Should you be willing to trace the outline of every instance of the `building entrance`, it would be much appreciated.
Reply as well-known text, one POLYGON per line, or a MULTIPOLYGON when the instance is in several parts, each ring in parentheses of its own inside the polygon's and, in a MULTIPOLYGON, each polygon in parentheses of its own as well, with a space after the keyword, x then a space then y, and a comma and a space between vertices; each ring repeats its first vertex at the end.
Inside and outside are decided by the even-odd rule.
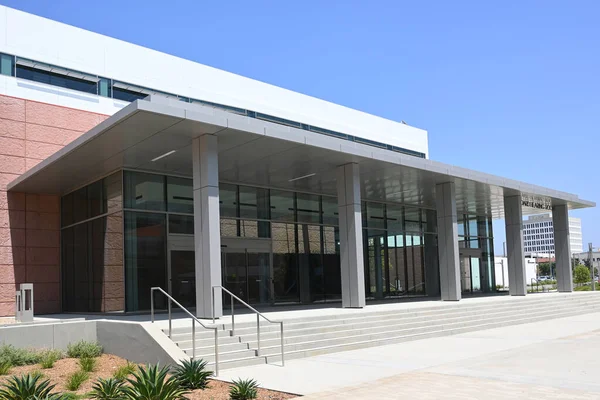
POLYGON ((169 292, 179 303, 185 307, 195 307, 196 290, 195 279, 195 255, 193 237, 187 236, 177 236, 175 237, 170 237, 168 243, 168 288, 169 292))
MULTIPOLYGON (((222 239, 222 283, 224 287, 249 304, 269 304, 274 302, 273 291, 273 278, 271 256, 271 240, 233 239, 222 239)), ((229 304, 224 298, 224 305, 229 304)))

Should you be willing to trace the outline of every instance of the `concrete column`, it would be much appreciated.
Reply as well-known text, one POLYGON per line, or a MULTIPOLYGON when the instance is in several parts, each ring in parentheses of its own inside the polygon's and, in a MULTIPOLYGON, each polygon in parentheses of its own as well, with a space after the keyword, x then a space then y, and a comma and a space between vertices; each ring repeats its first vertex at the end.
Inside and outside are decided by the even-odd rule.
POLYGON ((460 272, 458 242, 457 217, 455 194, 455 186, 453 182, 449 182, 436 185, 436 201, 438 232, 438 247, 440 279, 440 285, 441 299, 444 300, 456 301, 461 299, 460 272))
MULTIPOLYGON (((213 135, 204 135, 194 139, 192 143, 193 157, 193 179, 195 262, 196 296, 196 313, 199 318, 212 318, 212 286, 221 286, 221 251, 219 197, 218 178, 218 152, 217 137, 213 135)), ((215 297, 215 317, 223 316, 221 292, 217 290, 215 297)))
POLYGON ((504 205, 507 253, 508 263, 508 271, 509 293, 514 296, 518 295, 522 296, 526 295, 527 290, 522 226, 522 195, 504 196, 504 205))
POLYGON ((569 228, 568 209, 567 205, 559 205, 552 208, 552 213, 554 236, 554 242, 556 266, 557 287, 559 292, 573 292, 573 283, 571 261, 570 239, 569 228))
POLYGON ((352 163, 337 167, 337 186, 339 218, 341 273, 342 293, 342 305, 346 308, 361 308, 365 306, 364 259, 363 248, 359 169, 358 164, 352 163))

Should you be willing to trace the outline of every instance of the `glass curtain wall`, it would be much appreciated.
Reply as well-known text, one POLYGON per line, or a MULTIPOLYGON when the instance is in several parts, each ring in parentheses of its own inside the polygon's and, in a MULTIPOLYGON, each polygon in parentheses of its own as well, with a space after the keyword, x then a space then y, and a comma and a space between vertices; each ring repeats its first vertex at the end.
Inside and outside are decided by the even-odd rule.
MULTIPOLYGON (((366 297, 379 299, 387 297, 417 296, 426 294, 425 279, 425 253, 432 254, 432 250, 435 245, 437 235, 434 229, 434 224, 427 224, 427 217, 435 219, 435 211, 393 204, 387 204, 371 202, 362 202, 363 226, 363 235, 365 254, 365 277, 366 297), (426 235, 430 240, 424 240, 426 235)), ((438 265, 431 259, 433 269, 438 265)))
POLYGON ((124 310, 124 282, 122 253, 123 249, 122 220, 122 174, 118 172, 61 197, 61 262, 63 310, 67 312, 97 312, 120 311, 124 310))
POLYGON ((463 214, 458 217, 459 250, 461 261, 461 283, 463 292, 491 292, 495 291, 495 283, 493 239, 492 219, 488 216, 482 216, 467 214, 463 214))
MULTIPOLYGON (((193 235, 194 231, 192 180, 183 178, 128 171, 124 171, 124 183, 125 249, 126 307, 128 311, 146 310, 150 308, 150 288, 154 286, 168 288, 167 271, 168 256, 167 249, 169 235, 193 235)), ((155 296, 156 308, 166 308, 165 296, 155 296)))
POLYGON ((340 272, 337 203, 337 199, 324 196, 271 189, 259 188, 221 183, 220 188, 221 236, 225 238, 270 239, 272 254, 272 288, 271 301, 276 303, 297 302, 307 303, 341 298, 341 278, 340 272))

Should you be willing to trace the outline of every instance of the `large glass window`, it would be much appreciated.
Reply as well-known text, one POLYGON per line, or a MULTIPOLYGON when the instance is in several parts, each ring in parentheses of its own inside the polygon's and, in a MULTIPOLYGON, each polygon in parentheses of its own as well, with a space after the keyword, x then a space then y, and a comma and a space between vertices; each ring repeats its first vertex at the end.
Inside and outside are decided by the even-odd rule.
POLYGON ((169 212, 186 213, 193 214, 194 209, 193 204, 193 191, 192 180, 189 179, 167 176, 167 208, 169 212))
MULTIPOLYGON (((125 212, 125 258, 127 311, 150 310, 150 288, 155 286, 166 288, 166 264, 166 214, 140 213, 142 212, 125 212)), ((157 307, 161 308, 165 306, 163 295, 155 298, 157 307)))
POLYGON ((298 222, 314 223, 319 224, 321 221, 320 196, 316 195, 301 193, 297 193, 297 208, 298 222))
POLYGON ((282 303, 289 302, 299 302, 299 296, 298 271, 296 244, 296 228, 294 224, 272 222, 272 229, 273 278, 274 294, 274 301, 282 303))
POLYGON ((124 172, 124 188, 125 208, 145 210, 166 211, 165 192, 165 177, 160 175, 127 171, 124 172))
POLYGON ((323 224, 328 225, 339 225, 339 215, 337 198, 324 196, 322 198, 322 206, 323 224))
POLYGON ((271 190, 270 202, 271 204, 271 220, 292 222, 295 221, 295 212, 294 193, 285 191, 271 190))
POLYGON ((123 253, 121 185, 121 173, 118 172, 64 196, 61 200, 61 219, 63 228, 61 232, 61 261, 63 310, 73 312, 89 312, 124 311, 123 253))

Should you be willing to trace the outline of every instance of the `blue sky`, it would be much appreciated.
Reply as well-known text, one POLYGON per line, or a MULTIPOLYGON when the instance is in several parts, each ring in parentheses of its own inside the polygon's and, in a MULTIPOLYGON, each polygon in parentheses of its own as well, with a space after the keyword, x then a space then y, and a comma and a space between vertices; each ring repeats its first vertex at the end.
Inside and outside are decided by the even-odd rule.
MULTIPOLYGON (((338 1, 334 0, 272 1, 142 1, 0 0, 5 5, 182 57, 395 120, 404 120, 429 132, 430 158, 437 160, 574 193, 583 198, 600 202, 598 118, 600 114, 600 23, 600 1, 508 1, 500 2, 464 1, 338 1)), ((582 217, 584 248, 589 241, 600 247, 600 210, 596 208, 571 212, 572 216, 582 217)), ((497 254, 501 253, 504 230, 502 224, 495 229, 497 254)))

